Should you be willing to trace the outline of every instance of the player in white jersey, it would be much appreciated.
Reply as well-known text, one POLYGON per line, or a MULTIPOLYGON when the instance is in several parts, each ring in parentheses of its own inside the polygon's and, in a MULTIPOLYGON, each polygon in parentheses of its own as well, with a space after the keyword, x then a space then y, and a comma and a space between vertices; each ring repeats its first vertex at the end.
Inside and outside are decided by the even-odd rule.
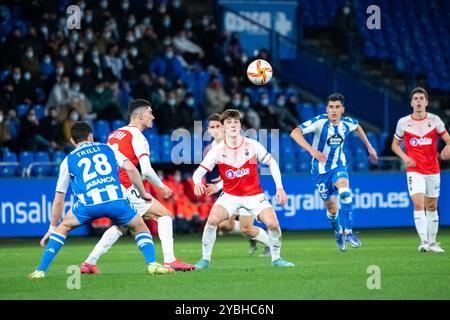
MULTIPOLYGON (((253 216, 247 212, 244 208, 240 208, 236 213, 231 214, 229 218, 219 224, 218 229, 219 231, 231 233, 241 233, 250 238, 250 254, 254 253, 256 249, 256 240, 264 244, 265 248, 264 252, 261 256, 270 256, 270 250, 267 233, 261 228, 253 225, 253 216), (240 221, 236 220, 237 217, 240 221)), ((213 148, 218 144, 223 141, 224 134, 223 127, 220 121, 220 114, 215 113, 209 116, 207 122, 208 128, 208 132, 212 137, 214 139, 211 144, 206 147, 204 151, 204 156, 213 148)), ((223 188, 223 181, 221 180, 216 183, 209 184, 206 190, 206 195, 209 196, 218 192, 223 188)))
POLYGON ((224 140, 211 149, 193 175, 195 186, 194 191, 197 196, 203 195, 206 191, 206 187, 202 182, 203 176, 217 165, 220 176, 223 181, 223 192, 213 206, 204 229, 202 240, 202 258, 196 265, 197 269, 209 268, 213 246, 216 239, 217 226, 240 208, 246 209, 252 216, 265 224, 269 230, 269 242, 273 266, 282 267, 290 267, 295 265, 285 260, 280 257, 281 245, 281 231, 278 220, 272 206, 263 192, 260 183, 258 173, 258 161, 268 165, 276 185, 276 199, 282 205, 286 204, 287 198, 283 188, 280 170, 277 163, 260 143, 252 139, 247 138, 241 135, 241 118, 238 110, 230 109, 224 111, 221 115, 220 121, 224 127, 225 135, 224 140))
POLYGON ((440 169, 437 154, 437 139, 438 135, 446 144, 441 153, 441 159, 446 160, 450 159, 450 137, 441 119, 436 115, 427 112, 428 100, 428 94, 425 89, 418 87, 411 91, 410 97, 413 113, 400 119, 397 124, 396 130, 392 144, 392 149, 403 161, 406 167, 408 188, 414 207, 414 222, 421 241, 418 248, 419 252, 445 252, 436 241, 439 223, 439 218, 437 210, 438 199, 440 191, 440 169), (401 141, 404 141, 405 153, 400 146, 401 141))
POLYGON ((365 135, 364 131, 357 121, 348 117, 342 117, 345 110, 344 105, 344 97, 340 94, 336 93, 329 96, 325 114, 320 115, 301 124, 290 133, 295 142, 311 154, 312 158, 312 167, 311 172, 317 189, 327 209, 327 216, 335 232, 337 246, 340 251, 346 251, 346 241, 348 241, 352 247, 357 248, 361 246, 361 242, 353 231, 352 196, 349 187, 349 179, 346 164, 346 160, 343 148, 344 142, 349 133, 356 130, 359 137, 366 146, 372 162, 377 162, 377 154, 365 135), (333 196, 338 192, 341 206, 340 211, 344 217, 344 228, 342 228, 339 217, 337 204, 333 196), (305 139, 303 135, 313 133, 314 135, 312 147, 305 139))
MULTIPOLYGON (((129 107, 130 123, 126 126, 118 129, 110 134, 108 138, 108 144, 118 150, 130 160, 136 167, 139 166, 143 177, 158 187, 166 198, 172 196, 172 190, 161 181, 151 165, 149 144, 142 131, 153 126, 154 117, 150 102, 142 99, 136 99, 130 102, 129 107)), ((119 174, 120 181, 126 190, 127 196, 135 207, 137 211, 145 220, 154 219, 158 221, 158 233, 161 243, 164 259, 164 265, 178 271, 187 271, 195 269, 194 265, 185 263, 180 260, 175 258, 173 244, 173 221, 170 211, 161 204, 158 200, 154 198, 150 201, 141 198, 125 172, 120 169, 119 174)), ((126 230, 126 226, 111 226, 104 234, 87 259, 81 264, 80 269, 82 273, 100 273, 96 264, 101 255, 107 252, 126 230)))

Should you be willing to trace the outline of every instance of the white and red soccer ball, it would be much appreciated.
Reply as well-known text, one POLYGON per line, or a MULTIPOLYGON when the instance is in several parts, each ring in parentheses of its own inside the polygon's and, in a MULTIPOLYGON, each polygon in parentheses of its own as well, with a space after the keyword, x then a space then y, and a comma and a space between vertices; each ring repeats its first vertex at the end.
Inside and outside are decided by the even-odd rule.
POLYGON ((262 59, 257 59, 250 63, 250 64, 247 69, 247 76, 250 82, 251 82, 256 85, 262 85, 266 84, 271 80, 273 73, 271 65, 266 61, 262 59))

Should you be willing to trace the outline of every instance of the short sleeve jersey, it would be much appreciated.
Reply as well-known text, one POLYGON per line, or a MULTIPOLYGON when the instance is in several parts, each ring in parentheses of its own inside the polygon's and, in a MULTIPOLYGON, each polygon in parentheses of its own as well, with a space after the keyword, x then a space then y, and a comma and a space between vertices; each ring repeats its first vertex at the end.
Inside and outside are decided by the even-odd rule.
POLYGON ((423 174, 436 174, 440 172, 439 163, 437 157, 437 137, 445 135, 447 132, 444 123, 438 116, 431 113, 427 113, 426 118, 419 120, 415 119, 410 115, 404 117, 399 120, 396 127, 395 138, 404 141, 406 154, 416 162, 416 167, 409 167, 405 170, 408 172, 417 172, 423 174))
POLYGON ((313 173, 323 174, 332 170, 340 166, 346 166, 346 159, 343 149, 345 140, 350 132, 355 131, 358 126, 358 121, 348 117, 342 117, 338 125, 333 125, 328 119, 327 114, 322 114, 311 119, 299 125, 299 127, 304 135, 310 133, 314 134, 312 146, 314 149, 322 153, 327 157, 327 161, 323 163, 312 157, 312 165, 311 172, 313 173))
POLYGON ((68 186, 70 185, 76 197, 85 205, 94 205, 125 198, 121 186, 118 175, 118 165, 120 168, 127 159, 121 153, 102 143, 91 143, 87 142, 82 144, 77 148, 69 153, 60 165, 59 175, 56 188, 56 192, 67 193, 68 186))
POLYGON ((224 183, 223 188, 223 192, 237 196, 250 196, 259 194, 263 192, 260 184, 258 172, 258 162, 268 164, 272 158, 270 154, 258 141, 243 136, 241 144, 234 148, 227 145, 226 140, 219 143, 208 152, 200 166, 210 172, 217 164, 220 176, 224 183))
MULTIPOLYGON (((114 149, 118 150, 121 153, 132 162, 135 166, 139 168, 139 159, 143 156, 150 156, 149 145, 148 141, 139 129, 135 127, 131 126, 125 126, 114 131, 109 135, 107 143, 114 149)), ((121 169, 119 171, 119 177, 120 181, 124 187, 128 189, 132 184, 125 170, 121 169)))

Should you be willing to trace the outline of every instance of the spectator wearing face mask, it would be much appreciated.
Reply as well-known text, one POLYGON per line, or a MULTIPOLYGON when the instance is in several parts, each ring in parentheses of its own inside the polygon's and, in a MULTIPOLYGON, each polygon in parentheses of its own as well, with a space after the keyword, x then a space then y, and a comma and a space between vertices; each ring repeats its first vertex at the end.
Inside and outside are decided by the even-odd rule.
POLYGON ((173 130, 174 130, 182 126, 182 120, 179 113, 179 110, 175 92, 171 90, 167 93, 167 97, 166 101, 159 106, 156 113, 158 117, 158 125, 157 127, 160 134, 171 134, 173 130))
POLYGON ((72 145, 71 140, 71 135, 70 131, 72 126, 75 122, 82 120, 81 119, 80 115, 75 109, 71 108, 68 113, 68 116, 63 120, 62 127, 64 142, 66 145, 66 147, 72 145))
POLYGON ((119 47, 115 44, 112 44, 108 45, 108 51, 104 58, 105 58, 105 63, 107 70, 108 68, 111 74, 106 77, 110 79, 108 80, 113 80, 113 78, 117 79, 121 79, 121 74, 123 67, 123 60, 118 57, 118 53, 119 47))
POLYGON ((19 138, 19 144, 22 150, 33 151, 52 151, 52 146, 50 142, 42 136, 41 131, 39 125, 39 121, 33 108, 30 108, 26 115, 22 116, 20 121, 19 138))
POLYGON ((62 108, 65 105, 69 102, 70 94, 70 81, 69 77, 65 76, 61 78, 61 81, 57 82, 53 87, 49 95, 49 97, 46 105, 47 109, 51 107, 55 107, 58 109, 62 108))
POLYGON ((201 47, 197 44, 187 38, 187 32, 184 30, 180 30, 177 34, 173 39, 173 45, 176 50, 181 54, 188 64, 192 64, 199 60, 203 58, 204 53, 201 47))
POLYGON ((145 31, 141 41, 138 42, 137 47, 144 60, 148 61, 152 61, 158 54, 158 53, 163 51, 163 46, 160 39, 156 33, 153 27, 150 26, 145 29, 145 31))
POLYGON ((175 55, 173 46, 168 46, 165 50, 164 56, 160 56, 154 60, 150 66, 150 72, 157 76, 162 76, 168 80, 171 84, 178 78, 183 79, 185 72, 180 60, 175 55))
POLYGON ((278 129, 279 127, 282 132, 290 132, 295 128, 298 126, 298 122, 294 115, 290 112, 286 105, 286 97, 284 94, 280 94, 277 98, 275 106, 277 122, 278 124, 278 129))
POLYGON ((71 53, 67 44, 62 44, 59 49, 58 56, 59 61, 61 61, 63 63, 65 71, 69 73, 72 72, 74 63, 74 57, 72 57, 71 53))
POLYGON ((62 133, 62 126, 59 120, 58 109, 54 107, 48 108, 48 115, 43 118, 39 125, 39 130, 44 138, 49 141, 53 149, 62 149, 63 140, 62 133))
POLYGON ((37 79, 35 79, 33 75, 27 70, 25 70, 22 79, 22 83, 20 92, 22 101, 30 105, 37 102, 36 87, 37 89, 38 85, 37 79))
POLYGON ((109 107, 113 102, 113 98, 111 90, 107 87, 106 83, 101 82, 96 85, 95 90, 92 94, 88 97, 92 104, 92 112, 96 114, 98 119, 110 119, 111 116, 109 107))
POLYGON ((106 63, 104 58, 99 49, 98 46, 94 46, 91 51, 89 57, 87 57, 86 63, 86 67, 89 68, 91 77, 95 80, 99 81, 103 79, 106 67, 106 63))
POLYGON ((25 55, 22 56, 21 61, 21 66, 22 70, 28 70, 33 76, 37 76, 39 75, 40 67, 39 61, 35 55, 34 51, 32 46, 28 46, 25 51, 25 55))
POLYGON ((158 9, 159 14, 156 18, 154 22, 154 25, 156 33, 162 38, 163 38, 167 36, 173 36, 174 28, 172 19, 170 15, 166 13, 162 13, 162 11, 166 12, 166 5, 163 3, 161 3, 158 9))
POLYGON ((227 104, 230 100, 229 96, 226 93, 222 85, 222 84, 218 78, 212 77, 208 86, 205 91, 205 113, 208 114, 217 113, 221 113, 224 109, 227 104))
POLYGON ((173 22, 173 26, 176 30, 180 30, 182 28, 184 20, 185 20, 187 16, 187 12, 181 0, 171 0, 169 3, 168 10, 173 22))
POLYGON ((194 120, 200 120, 202 119, 199 113, 198 107, 197 107, 192 93, 187 93, 185 97, 181 102, 178 109, 179 113, 179 116, 181 120, 180 126, 190 131, 194 130, 194 120))
POLYGON ((12 138, 10 127, 4 115, 3 110, 0 109, 0 149, 4 147, 8 147, 11 151, 12 150, 14 149, 12 147, 14 143, 13 136, 12 138))
POLYGON ((270 103, 268 94, 263 92, 260 96, 260 100, 259 101, 255 106, 255 110, 258 114, 261 120, 261 127, 265 129, 270 129, 277 128, 277 124, 276 113, 275 107, 270 103))
POLYGON ((40 65, 40 74, 44 79, 45 80, 51 75, 52 75, 55 73, 56 69, 52 61, 50 54, 45 54, 45 55, 40 65))

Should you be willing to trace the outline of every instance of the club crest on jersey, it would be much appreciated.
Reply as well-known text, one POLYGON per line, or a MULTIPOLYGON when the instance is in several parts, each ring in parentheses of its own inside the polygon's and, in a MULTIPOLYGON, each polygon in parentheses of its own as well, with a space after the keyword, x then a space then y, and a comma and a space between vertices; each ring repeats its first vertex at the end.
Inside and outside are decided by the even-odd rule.
POLYGON ((247 149, 245 149, 245 156, 248 156, 249 154, 249 150, 247 149))
POLYGON ((338 146, 342 144, 344 140, 343 137, 338 134, 336 134, 327 139, 327 144, 330 146, 338 146))
POLYGON ((432 143, 432 139, 428 138, 422 138, 416 139, 418 138, 413 138, 410 140, 410 144, 415 147, 415 146, 424 145, 431 145, 432 143))
POLYGON ((239 178, 243 176, 247 175, 250 173, 250 169, 248 168, 242 168, 244 169, 240 169, 234 170, 230 169, 225 172, 226 177, 229 179, 239 178))

